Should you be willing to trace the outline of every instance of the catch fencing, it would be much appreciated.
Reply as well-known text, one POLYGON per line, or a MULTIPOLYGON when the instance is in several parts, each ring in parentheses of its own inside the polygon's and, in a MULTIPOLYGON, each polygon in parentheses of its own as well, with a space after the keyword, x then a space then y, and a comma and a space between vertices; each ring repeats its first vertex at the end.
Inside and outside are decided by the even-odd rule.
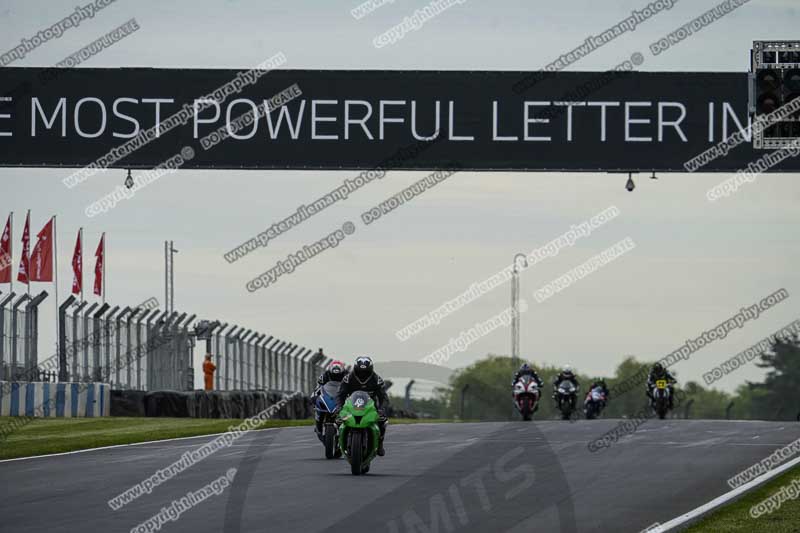
POLYGON ((32 381, 40 379, 48 381, 53 378, 52 373, 44 373, 40 376, 38 370, 38 307, 48 294, 43 290, 39 295, 32 297, 28 294, 24 294, 18 297, 14 292, 0 295, 0 381, 32 381), (31 380, 26 377, 35 375, 35 379, 31 380))
POLYGON ((57 363, 39 370, 51 371, 57 368, 59 382, 103 382, 111 384, 113 389, 150 391, 161 390, 189 391, 194 389, 194 355, 197 342, 205 342, 205 353, 211 354, 216 367, 213 383, 214 390, 266 390, 310 393, 314 389, 316 378, 330 360, 320 350, 315 352, 298 344, 237 325, 205 320, 197 320, 194 314, 160 311, 154 298, 136 307, 82 302, 71 296, 59 307, 60 352, 56 358, 57 363))

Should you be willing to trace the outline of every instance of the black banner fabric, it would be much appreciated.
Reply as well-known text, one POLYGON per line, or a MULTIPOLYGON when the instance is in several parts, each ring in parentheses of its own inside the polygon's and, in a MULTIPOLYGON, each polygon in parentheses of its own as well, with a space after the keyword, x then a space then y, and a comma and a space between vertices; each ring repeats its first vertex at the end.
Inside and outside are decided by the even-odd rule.
MULTIPOLYGON (((193 157, 183 159, 183 168, 320 169, 431 169, 459 165, 462 169, 532 171, 685 171, 685 163, 736 132, 748 129, 746 73, 703 73, 597 72, 551 73, 432 71, 338 71, 274 70, 258 74, 236 70, 3 68, 0 72, 0 166, 123 168, 157 167, 190 146, 193 157), (209 94, 216 102, 202 100, 209 94)), ((701 167, 702 172, 738 171, 765 154, 745 142, 701 167)), ((800 171, 798 158, 788 158, 771 171, 800 171)))

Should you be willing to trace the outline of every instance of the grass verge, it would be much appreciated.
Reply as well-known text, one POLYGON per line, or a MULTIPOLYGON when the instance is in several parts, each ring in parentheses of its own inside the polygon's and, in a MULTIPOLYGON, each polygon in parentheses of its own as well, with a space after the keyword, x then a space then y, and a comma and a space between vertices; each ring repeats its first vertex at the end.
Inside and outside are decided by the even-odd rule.
POLYGON ((699 522, 685 531, 689 533, 716 533, 720 532, 731 533, 741 532, 754 533, 766 532, 775 533, 787 533, 800 531, 800 499, 784 501, 779 508, 768 514, 753 519, 749 514, 750 508, 777 493, 785 486, 790 485, 794 479, 800 480, 800 467, 791 469, 767 483, 749 492, 735 502, 725 506, 704 518, 699 522))
MULTIPOLYGON (((59 418, 35 419, 13 432, 6 439, 0 439, 0 459, 7 459, 73 451, 107 446, 220 433, 227 431, 230 426, 240 424, 242 419, 211 419, 144 417, 108 417, 106 418, 59 418)), ((261 428, 301 426, 311 425, 313 421, 309 420, 271 420, 262 424, 261 428)), ((452 422, 452 420, 408 419, 391 419, 389 424, 428 423, 452 422)), ((0 417, 0 428, 14 421, 15 417, 0 417)))

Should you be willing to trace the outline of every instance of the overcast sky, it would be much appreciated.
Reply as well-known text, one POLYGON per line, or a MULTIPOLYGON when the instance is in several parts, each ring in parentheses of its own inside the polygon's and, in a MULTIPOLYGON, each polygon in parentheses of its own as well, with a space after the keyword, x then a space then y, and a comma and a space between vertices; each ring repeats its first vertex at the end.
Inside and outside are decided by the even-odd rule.
MULTIPOLYGON (((521 319, 521 354, 536 363, 573 364, 583 373, 608 375, 627 354, 655 360, 781 287, 788 290, 792 298, 678 366, 679 380, 700 379, 703 372, 797 318, 800 292, 799 189, 796 175, 763 176, 732 197, 710 204, 705 191, 730 176, 672 174, 655 181, 638 178, 635 193, 625 192, 623 176, 600 174, 459 173, 370 227, 359 224, 356 233, 267 289, 248 294, 243 284, 306 244, 318 239, 425 175, 411 172, 392 172, 233 265, 221 255, 357 173, 304 171, 181 171, 165 177, 106 214, 88 219, 84 207, 124 181, 123 171, 109 171, 71 190, 62 185, 65 170, 0 169, 0 216, 15 210, 15 276, 25 209, 32 209, 32 232, 38 231, 50 215, 58 214, 60 298, 67 296, 71 283, 70 258, 77 228, 85 227, 86 271, 101 231, 108 232, 108 299, 124 307, 156 295, 163 303, 163 240, 172 239, 176 247, 176 308, 246 326, 349 360, 368 353, 379 362, 419 359, 509 306, 509 285, 501 287, 404 343, 395 338, 395 331, 507 265, 517 252, 528 252, 613 204, 621 215, 573 247, 523 273, 521 295, 531 306, 521 319), (533 291, 627 236, 637 247, 623 257, 539 305, 533 291)), ((646 5, 645 0, 548 2, 468 0, 444 12, 395 44, 376 50, 371 40, 428 3, 422 0, 395 0, 358 21, 349 13, 360 1, 174 0, 170 2, 119 0, 77 28, 33 51, 16 66, 49 66, 133 17, 141 29, 83 64, 87 67, 182 67, 247 68, 282 50, 290 68, 331 69, 535 70, 646 5)), ((643 70, 747 72, 748 52, 754 38, 799 38, 797 0, 754 0, 658 58, 647 54, 643 70)), ((605 71, 715 5, 715 0, 684 0, 567 69, 605 71)), ((75 10, 76 1, 0 0, 0 50, 4 51, 75 10)), ((510 329, 500 328, 447 361, 452 368, 467 365, 489 354, 510 352, 510 329)), ((53 352, 53 301, 48 298, 41 312, 41 354, 53 352)), ((750 366, 717 384, 727 390, 762 373, 750 366)))

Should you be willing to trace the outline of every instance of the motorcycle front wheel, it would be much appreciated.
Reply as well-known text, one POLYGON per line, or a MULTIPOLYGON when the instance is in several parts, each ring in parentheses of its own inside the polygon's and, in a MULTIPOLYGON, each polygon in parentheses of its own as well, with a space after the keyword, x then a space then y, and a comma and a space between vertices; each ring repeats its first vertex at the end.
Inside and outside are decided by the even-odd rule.
POLYGON ((364 446, 363 439, 365 435, 361 430, 353 430, 349 436, 350 446, 349 455, 352 475, 361 475, 363 472, 363 454, 364 446))
POLYGON ((337 439, 335 428, 333 424, 326 424, 323 429, 325 451, 325 455, 326 459, 332 459, 336 457, 337 439))
POLYGON ((524 422, 525 421, 530 421, 532 417, 530 402, 526 400, 523 403, 521 413, 524 422))

